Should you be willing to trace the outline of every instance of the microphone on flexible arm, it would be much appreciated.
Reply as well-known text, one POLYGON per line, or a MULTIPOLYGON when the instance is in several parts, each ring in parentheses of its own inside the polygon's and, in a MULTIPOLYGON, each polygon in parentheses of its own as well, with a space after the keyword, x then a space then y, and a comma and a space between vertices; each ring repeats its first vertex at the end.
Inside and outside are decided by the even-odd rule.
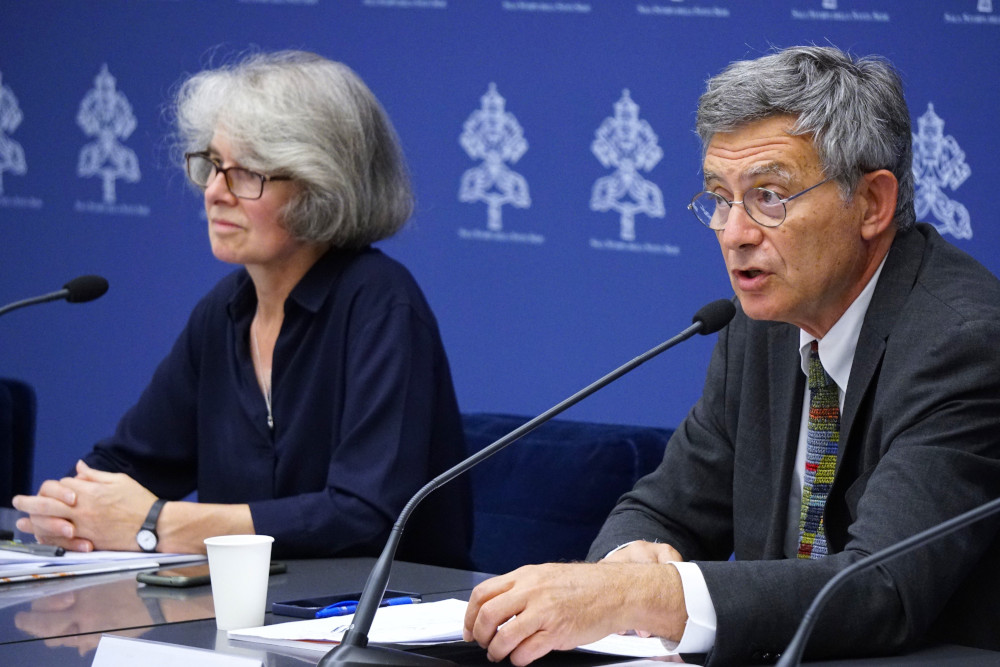
POLYGON ((1000 497, 926 529, 883 549, 874 552, 849 565, 832 577, 819 591, 806 611, 794 635, 775 667, 793 667, 799 665, 807 641, 816 622, 819 611, 836 590, 849 578, 859 572, 870 568, 884 561, 925 545, 956 530, 963 528, 1000 511, 1000 497))
POLYGON ((108 282, 105 278, 95 275, 85 275, 73 279, 66 283, 61 290, 11 303, 0 308, 0 315, 27 306, 51 301, 64 299, 71 303, 80 303, 95 300, 108 291, 108 282))
POLYGON ((548 410, 442 473, 423 486, 405 505, 391 531, 384 549, 370 572, 351 623, 340 644, 329 651, 318 663, 318 667, 365 665, 391 665, 410 666, 451 665, 450 661, 385 647, 368 646, 368 633, 386 590, 391 567, 405 524, 418 503, 435 490, 470 469, 549 420, 653 357, 698 333, 705 335, 717 332, 726 326, 736 313, 732 300, 720 299, 704 306, 695 315, 691 325, 675 336, 626 363, 548 410))

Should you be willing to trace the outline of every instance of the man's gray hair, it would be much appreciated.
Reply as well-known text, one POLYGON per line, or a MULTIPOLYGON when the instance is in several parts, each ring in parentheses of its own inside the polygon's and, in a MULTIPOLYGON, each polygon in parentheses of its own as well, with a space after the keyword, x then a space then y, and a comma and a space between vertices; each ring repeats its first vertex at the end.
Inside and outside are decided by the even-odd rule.
POLYGON ((915 223, 911 124, 899 74, 886 60, 875 56, 855 58, 833 47, 802 46, 790 48, 752 60, 734 62, 707 82, 706 90, 699 100, 696 128, 705 150, 715 133, 732 131, 743 125, 778 115, 788 114, 798 118, 791 132, 797 135, 811 135, 826 174, 837 181, 846 200, 850 197, 863 174, 880 169, 890 170, 899 182, 894 222, 899 230, 907 229, 915 223))
POLYGON ((373 93, 349 67, 308 52, 289 51, 251 55, 234 64, 200 72, 183 81, 174 99, 179 147, 184 151, 206 151, 216 132, 223 134, 232 146, 242 167, 265 173, 291 176, 302 188, 283 211, 283 223, 295 239, 341 247, 360 247, 390 237, 402 227, 412 212, 413 200, 408 173, 394 129, 373 93))

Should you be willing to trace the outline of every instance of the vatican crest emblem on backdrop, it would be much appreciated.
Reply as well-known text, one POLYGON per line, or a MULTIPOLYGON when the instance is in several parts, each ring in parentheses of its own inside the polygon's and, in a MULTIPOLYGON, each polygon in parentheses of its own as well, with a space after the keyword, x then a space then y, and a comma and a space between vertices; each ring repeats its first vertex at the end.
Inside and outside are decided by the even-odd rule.
POLYGON ((95 85, 83 98, 76 119, 78 125, 85 134, 95 140, 83 146, 80 152, 76 174, 81 178, 98 177, 102 180, 103 204, 114 204, 116 200, 116 182, 119 178, 132 183, 140 181, 140 172, 137 156, 133 150, 118 141, 127 139, 137 127, 137 121, 130 103, 124 94, 116 89, 116 81, 105 64, 94 80, 95 85))
POLYGON ((603 212, 613 210, 619 213, 621 241, 634 241, 636 237, 635 218, 637 214, 645 214, 650 217, 661 218, 665 216, 662 192, 658 186, 642 177, 640 171, 650 171, 662 159, 663 151, 658 145, 658 139, 648 122, 639 118, 639 106, 631 99, 628 89, 624 89, 621 97, 614 105, 615 115, 605 119, 597 131, 590 149, 604 167, 615 170, 610 175, 599 178, 594 184, 590 204, 591 210, 603 212))
POLYGON ((470 158, 483 161, 480 165, 466 170, 461 178, 459 200, 466 203, 485 202, 487 206, 487 228, 492 231, 503 230, 502 207, 507 204, 520 208, 529 208, 531 203, 527 180, 508 166, 517 162, 528 149, 528 143, 524 137, 523 130, 514 115, 505 109, 506 101, 498 92, 495 83, 490 83, 488 90, 481 99, 481 107, 470 115, 464 124, 459 142, 470 158))
POLYGON ((17 175, 24 175, 27 171, 27 167, 23 147, 7 135, 14 132, 22 122, 23 116, 17 98, 9 87, 2 85, 2 78, 0 78, 0 195, 3 195, 3 173, 7 172, 17 175))
POLYGON ((930 212, 936 220, 928 220, 942 233, 949 233, 960 239, 968 239, 972 237, 970 214, 964 205, 949 198, 945 192, 946 189, 956 190, 971 174, 971 168, 965 161, 965 154, 954 137, 944 134, 944 122, 934 111, 933 103, 929 103, 926 112, 917 119, 918 130, 913 136, 913 172, 915 184, 915 205, 917 220, 925 219, 930 212))

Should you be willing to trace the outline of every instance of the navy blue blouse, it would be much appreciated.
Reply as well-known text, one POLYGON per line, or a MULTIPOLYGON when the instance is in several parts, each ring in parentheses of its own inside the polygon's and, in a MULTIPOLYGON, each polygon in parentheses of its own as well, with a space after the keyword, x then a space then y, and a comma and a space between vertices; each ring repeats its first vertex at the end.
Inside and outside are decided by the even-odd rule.
MULTIPOLYGON (((196 306, 187 325, 136 404, 121 420, 113 437, 98 443, 85 460, 95 468, 126 473, 161 498, 181 499, 196 489, 200 502, 249 503, 255 531, 275 537, 274 554, 282 557, 378 554, 404 503, 428 480, 461 459, 465 452, 461 422, 447 360, 434 316, 410 272, 375 248, 359 251, 331 250, 310 269, 286 300, 284 321, 273 354, 272 389, 273 430, 268 427, 266 404, 254 373, 248 338, 257 300, 253 285, 244 268, 227 276, 196 306)), ((408 525, 400 559, 463 566, 470 536, 471 510, 467 484, 460 478, 426 499, 408 525)))

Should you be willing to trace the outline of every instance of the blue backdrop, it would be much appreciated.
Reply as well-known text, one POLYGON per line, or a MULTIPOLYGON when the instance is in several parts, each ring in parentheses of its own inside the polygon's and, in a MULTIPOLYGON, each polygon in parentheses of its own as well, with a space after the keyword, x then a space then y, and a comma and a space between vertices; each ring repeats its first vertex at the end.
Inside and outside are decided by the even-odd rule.
MULTIPOLYGON (((715 239, 684 208, 700 184, 700 147, 692 129, 695 104, 705 79, 731 61, 798 43, 833 44, 858 54, 882 53, 901 69, 918 141, 919 215, 998 273, 1000 240, 994 221, 1000 171, 995 113, 1000 85, 1000 9, 990 0, 792 0, 769 2, 734 0, 0 0, 0 304, 56 289, 77 274, 98 273, 110 279, 110 293, 90 305, 49 304, 13 313, 0 320, 0 374, 31 381, 40 395, 36 481, 63 473, 91 443, 109 432, 149 379, 199 297, 228 270, 209 253, 201 204, 167 154, 165 106, 179 77, 248 49, 308 49, 351 65, 374 90, 396 125, 412 171, 418 206, 409 228, 382 247, 409 267, 423 287, 439 319, 463 410, 535 414, 686 326, 702 303, 731 294, 715 239)), ((576 419, 673 427, 697 398, 713 338, 696 338, 566 413, 576 419)))

